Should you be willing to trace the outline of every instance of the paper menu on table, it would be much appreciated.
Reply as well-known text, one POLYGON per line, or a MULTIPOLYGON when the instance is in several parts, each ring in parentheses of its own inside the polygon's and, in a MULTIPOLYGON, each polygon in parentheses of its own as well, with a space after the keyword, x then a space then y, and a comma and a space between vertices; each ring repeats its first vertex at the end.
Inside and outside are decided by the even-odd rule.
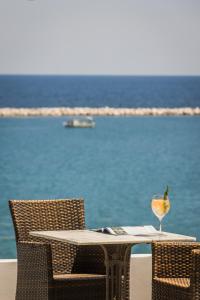
POLYGON ((155 229, 152 225, 147 225, 145 226, 125 226, 121 227, 126 233, 130 235, 141 236, 152 236, 160 234, 160 232, 155 229))

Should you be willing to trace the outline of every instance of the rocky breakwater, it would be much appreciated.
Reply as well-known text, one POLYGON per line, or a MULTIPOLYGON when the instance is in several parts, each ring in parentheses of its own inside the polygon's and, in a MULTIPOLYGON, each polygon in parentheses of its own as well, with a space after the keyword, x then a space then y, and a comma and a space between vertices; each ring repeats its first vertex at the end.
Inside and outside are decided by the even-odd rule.
POLYGON ((188 115, 191 116, 195 116, 200 115, 200 107, 193 108, 189 107, 175 108, 119 108, 103 107, 99 108, 79 107, 71 108, 65 107, 49 108, 43 107, 41 108, 0 108, 0 117, 21 117, 52 116, 56 117, 63 116, 180 116, 188 115))

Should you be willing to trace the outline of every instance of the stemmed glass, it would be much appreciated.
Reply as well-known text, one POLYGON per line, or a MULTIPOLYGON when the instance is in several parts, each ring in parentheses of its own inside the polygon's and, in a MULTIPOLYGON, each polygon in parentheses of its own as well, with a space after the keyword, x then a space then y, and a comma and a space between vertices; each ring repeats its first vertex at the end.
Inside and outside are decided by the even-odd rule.
POLYGON ((164 197, 160 195, 154 195, 151 201, 151 207, 153 212, 157 217, 159 219, 160 225, 159 230, 161 234, 162 230, 162 220, 167 213, 169 212, 170 208, 170 201, 168 197, 166 198, 168 199, 164 199, 164 197))

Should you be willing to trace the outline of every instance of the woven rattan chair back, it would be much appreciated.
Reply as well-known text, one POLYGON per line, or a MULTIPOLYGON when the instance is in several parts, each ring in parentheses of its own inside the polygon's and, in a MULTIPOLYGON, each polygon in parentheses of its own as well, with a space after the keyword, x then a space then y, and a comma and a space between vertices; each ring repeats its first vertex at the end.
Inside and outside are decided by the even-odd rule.
MULTIPOLYGON (((30 231, 49 230, 70 230, 83 229, 85 228, 84 207, 84 201, 81 199, 67 199, 65 200, 10 200, 9 203, 11 213, 15 230, 16 242, 23 241, 42 241, 42 239, 35 238, 29 234, 30 231)), ((52 255, 53 271, 56 274, 71 273, 77 264, 76 259, 78 248, 75 246, 60 242, 48 241, 51 244, 52 255)), ((46 244, 47 241, 43 240, 46 244)))
POLYGON ((181 242, 184 247, 178 247, 180 244, 180 242, 162 242, 152 243, 152 251, 153 277, 177 278, 182 277, 186 278, 190 278, 192 271, 192 258, 191 251, 194 249, 200 249, 200 243, 194 242, 181 242))
POLYGON ((152 300, 195 300, 200 299, 200 282, 199 278, 200 260, 200 242, 188 242, 180 241, 178 242, 156 242, 152 244, 152 300))

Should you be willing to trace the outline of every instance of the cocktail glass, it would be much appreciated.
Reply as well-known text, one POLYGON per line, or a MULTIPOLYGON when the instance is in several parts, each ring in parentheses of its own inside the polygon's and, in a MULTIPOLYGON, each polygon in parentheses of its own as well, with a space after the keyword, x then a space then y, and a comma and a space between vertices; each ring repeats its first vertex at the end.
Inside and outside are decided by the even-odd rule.
POLYGON ((160 224, 159 228, 160 234, 162 231, 162 220, 167 213, 169 212, 170 208, 170 201, 168 197, 166 198, 168 199, 164 199, 163 196, 159 195, 154 195, 151 201, 151 207, 153 212, 159 220, 160 224))

